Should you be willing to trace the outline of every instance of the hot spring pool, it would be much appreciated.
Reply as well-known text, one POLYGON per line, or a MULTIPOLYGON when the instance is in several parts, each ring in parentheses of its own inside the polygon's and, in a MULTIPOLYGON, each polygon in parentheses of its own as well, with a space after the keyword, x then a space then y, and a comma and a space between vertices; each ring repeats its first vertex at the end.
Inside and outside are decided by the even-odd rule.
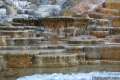
POLYGON ((91 72, 89 73, 79 73, 65 74, 60 73, 46 74, 37 74, 30 76, 21 77, 16 80, 120 80, 120 72, 91 72))

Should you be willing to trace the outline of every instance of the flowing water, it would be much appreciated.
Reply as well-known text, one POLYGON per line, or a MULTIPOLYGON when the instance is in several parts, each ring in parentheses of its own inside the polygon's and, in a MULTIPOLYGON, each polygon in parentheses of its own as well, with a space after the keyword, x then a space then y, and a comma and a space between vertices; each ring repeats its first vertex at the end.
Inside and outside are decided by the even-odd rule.
POLYGON ((91 72, 89 73, 79 73, 65 74, 60 73, 48 74, 38 74, 30 76, 23 77, 21 78, 16 79, 19 80, 120 80, 120 72, 91 72))

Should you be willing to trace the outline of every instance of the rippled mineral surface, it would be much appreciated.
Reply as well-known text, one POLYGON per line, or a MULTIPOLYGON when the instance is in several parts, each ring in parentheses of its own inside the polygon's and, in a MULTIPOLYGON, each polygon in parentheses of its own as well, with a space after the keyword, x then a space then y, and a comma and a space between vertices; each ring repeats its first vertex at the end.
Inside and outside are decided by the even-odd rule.
POLYGON ((79 73, 65 74, 60 73, 48 74, 36 74, 31 76, 27 76, 16 79, 19 80, 120 80, 120 72, 92 72, 88 73, 79 73))

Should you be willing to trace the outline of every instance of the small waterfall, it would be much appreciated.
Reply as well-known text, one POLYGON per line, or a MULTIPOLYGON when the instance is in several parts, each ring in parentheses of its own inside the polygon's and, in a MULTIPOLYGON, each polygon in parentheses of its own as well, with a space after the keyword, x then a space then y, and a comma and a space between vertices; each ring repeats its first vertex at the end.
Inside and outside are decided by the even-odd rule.
POLYGON ((52 55, 48 54, 50 55, 37 55, 35 56, 35 60, 32 62, 34 62, 33 65, 35 64, 36 67, 59 67, 72 66, 80 64, 79 63, 79 61, 77 57, 79 55, 73 54, 69 55, 65 54, 66 55, 59 55, 61 54, 57 55, 52 55))
POLYGON ((7 37, 3 36, 0 36, 0 46, 6 46, 7 44, 7 40, 6 42, 7 37))
POLYGON ((15 6, 12 5, 7 2, 7 0, 2 0, 5 8, 7 9, 7 15, 14 16, 17 14, 17 9, 16 11, 15 6))
POLYGON ((1 71, 6 68, 6 64, 4 59, 3 56, 0 56, 0 71, 1 71))

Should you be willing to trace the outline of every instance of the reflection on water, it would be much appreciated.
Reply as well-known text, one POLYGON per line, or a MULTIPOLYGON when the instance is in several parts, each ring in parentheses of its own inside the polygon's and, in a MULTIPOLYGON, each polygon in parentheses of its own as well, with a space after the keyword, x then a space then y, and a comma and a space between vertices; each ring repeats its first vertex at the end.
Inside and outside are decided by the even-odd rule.
POLYGON ((120 72, 120 65, 81 65, 77 67, 69 67, 55 68, 26 68, 22 69, 20 68, 16 69, 20 72, 24 72, 25 73, 21 75, 25 75, 28 74, 26 75, 37 74, 41 74, 48 73, 46 74, 57 73, 66 73, 64 74, 68 73, 72 73, 85 72, 85 73, 88 72, 101 71, 116 72, 120 72))
MULTIPOLYGON (((69 67, 55 68, 26 68, 22 69, 20 68, 15 71, 19 72, 20 76, 18 77, 22 77, 21 78, 25 76, 29 76, 33 75, 34 76, 35 74, 39 74, 37 75, 42 74, 40 76, 45 74, 49 74, 49 76, 53 76, 50 74, 55 74, 53 73, 59 74, 57 75, 58 77, 60 73, 61 74, 75 74, 84 73, 99 72, 120 72, 120 65, 81 65, 77 67, 69 67)), ((70 80, 68 79, 57 79, 60 80, 70 80)), ((46 79, 49 80, 57 80, 55 79, 46 79)), ((36 80, 38 79, 34 79, 32 80, 36 80)), ((100 79, 98 80, 103 80, 101 79, 100 79)), ((20 80, 19 78, 18 80, 20 80)), ((23 80, 25 80, 24 78, 23 80)), ((29 80, 28 78, 27 80, 29 80)), ((43 78, 42 80, 44 80, 43 78)))

